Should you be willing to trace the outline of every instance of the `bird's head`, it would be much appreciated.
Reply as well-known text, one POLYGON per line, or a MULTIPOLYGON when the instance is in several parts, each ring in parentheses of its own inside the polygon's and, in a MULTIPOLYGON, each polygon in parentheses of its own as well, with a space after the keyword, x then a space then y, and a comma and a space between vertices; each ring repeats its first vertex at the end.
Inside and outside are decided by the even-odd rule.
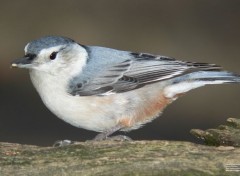
POLYGON ((13 67, 22 68, 26 68, 32 70, 36 70, 51 73, 55 73, 63 71, 67 71, 71 72, 73 65, 77 65, 80 70, 86 62, 87 57, 87 53, 84 47, 80 45, 73 40, 65 37, 53 36, 48 36, 29 42, 25 47, 25 53, 24 57, 15 60, 11 65, 13 67))

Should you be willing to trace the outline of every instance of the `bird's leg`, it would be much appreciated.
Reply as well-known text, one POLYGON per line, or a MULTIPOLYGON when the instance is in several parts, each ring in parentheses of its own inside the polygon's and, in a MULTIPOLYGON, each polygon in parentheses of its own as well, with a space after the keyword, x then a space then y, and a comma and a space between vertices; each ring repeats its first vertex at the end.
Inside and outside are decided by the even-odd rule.
POLYGON ((120 126, 116 126, 116 127, 111 128, 108 130, 104 132, 98 134, 93 140, 97 141, 106 140, 108 137, 109 136, 120 129, 122 128, 120 126))
POLYGON ((131 141, 132 139, 126 136, 122 135, 120 135, 109 137, 110 135, 119 130, 123 127, 120 126, 115 126, 117 127, 114 127, 110 129, 107 131, 101 133, 96 136, 93 140, 96 141, 108 140, 121 141, 131 141))
MULTIPOLYGON (((109 136, 115 132, 121 129, 123 127, 119 126, 117 126, 112 128, 107 131, 100 133, 92 140, 95 141, 101 141, 105 140, 118 141, 131 141, 132 139, 127 136, 123 135, 118 135, 110 137, 109 136)), ((69 140, 60 140, 56 141, 53 145, 53 147, 62 147, 67 146, 73 144, 74 144, 74 142, 69 140)))

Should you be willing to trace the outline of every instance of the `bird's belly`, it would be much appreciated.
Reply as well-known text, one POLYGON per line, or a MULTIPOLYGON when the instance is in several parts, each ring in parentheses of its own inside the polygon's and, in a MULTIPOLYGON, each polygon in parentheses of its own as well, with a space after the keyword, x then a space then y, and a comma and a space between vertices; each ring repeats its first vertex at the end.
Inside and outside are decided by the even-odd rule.
POLYGON ((56 115, 61 119, 74 126, 82 128, 89 130, 100 132, 106 131, 110 129, 119 125, 122 126, 122 130, 138 129, 141 125, 151 121, 153 119, 172 101, 168 99, 163 95, 161 90, 154 89, 150 86, 133 92, 131 91, 126 93, 109 95, 110 96, 85 96, 87 97, 74 96, 67 94, 60 96, 60 94, 56 92, 51 94, 47 94, 48 97, 42 96, 43 101, 48 108, 56 115))
POLYGON ((100 132, 105 131, 111 128, 116 126, 118 122, 118 117, 120 117, 124 110, 121 106, 121 100, 117 100, 118 102, 117 104, 115 98, 110 96, 102 97, 86 97, 74 96, 68 95, 62 96, 51 94, 50 97, 48 93, 48 96, 41 96, 44 103, 56 116, 68 123, 74 126, 82 128, 89 130, 100 132))
POLYGON ((57 79, 46 74, 40 77, 35 72, 31 72, 31 78, 34 85, 41 97, 44 103, 56 116, 74 126, 94 131, 101 132, 106 131, 117 126, 121 126, 122 130, 135 129, 139 128, 143 124, 150 121, 160 113, 166 105, 172 102, 164 97, 162 90, 165 85, 161 83, 154 84, 135 90, 122 93, 118 93, 106 96, 73 96, 67 93, 65 87, 66 83, 61 78, 57 79), (47 75, 49 79, 45 79, 47 75))

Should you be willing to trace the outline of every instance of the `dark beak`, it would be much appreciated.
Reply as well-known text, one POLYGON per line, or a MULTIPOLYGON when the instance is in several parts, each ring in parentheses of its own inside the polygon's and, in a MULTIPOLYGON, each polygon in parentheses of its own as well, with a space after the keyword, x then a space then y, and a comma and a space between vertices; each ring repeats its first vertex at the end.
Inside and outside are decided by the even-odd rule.
POLYGON ((19 58, 12 62, 11 65, 12 68, 27 68, 31 67, 33 59, 34 59, 34 56, 29 56, 27 55, 22 58, 19 58))

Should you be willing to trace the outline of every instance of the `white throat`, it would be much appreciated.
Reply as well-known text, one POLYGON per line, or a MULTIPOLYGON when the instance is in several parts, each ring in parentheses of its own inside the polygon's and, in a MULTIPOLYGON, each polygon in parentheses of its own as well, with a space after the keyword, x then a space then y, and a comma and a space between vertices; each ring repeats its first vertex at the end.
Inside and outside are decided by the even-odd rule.
POLYGON ((59 71, 55 73, 48 72, 35 69, 30 70, 30 76, 33 84, 36 89, 40 95, 44 103, 50 110, 54 112, 55 111, 55 107, 54 106, 65 99, 70 96, 67 91, 69 81, 75 76, 82 73, 82 68, 86 65, 87 57, 87 53, 85 49, 80 46, 76 44, 75 48, 71 51, 71 55, 68 55, 68 57, 72 57, 67 60, 68 62, 64 68, 59 69, 59 71))

